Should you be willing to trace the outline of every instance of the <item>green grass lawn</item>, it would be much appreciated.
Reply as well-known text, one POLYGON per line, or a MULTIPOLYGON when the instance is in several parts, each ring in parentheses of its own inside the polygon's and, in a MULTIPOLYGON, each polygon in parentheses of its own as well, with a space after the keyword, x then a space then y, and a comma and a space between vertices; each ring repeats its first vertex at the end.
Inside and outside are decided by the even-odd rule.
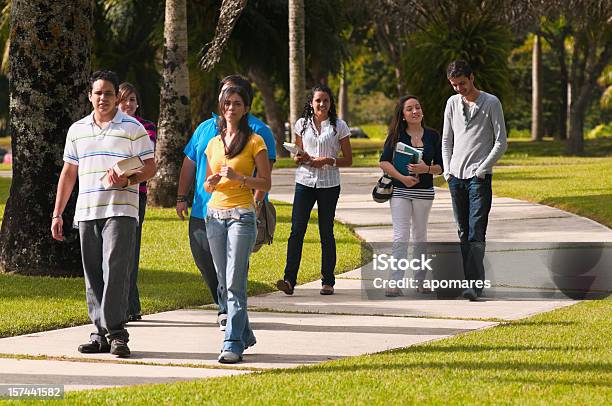
POLYGON ((347 405, 364 404, 565 404, 569 405, 586 404, 609 404, 612 399, 612 352, 610 348, 612 337, 612 300, 586 302, 522 320, 437 341, 382 353, 353 357, 311 366, 239 376, 160 385, 146 385, 128 388, 70 393, 66 395, 66 403, 75 404, 169 404, 343 404, 347 405))
MULTIPOLYGON (((144 224, 139 285, 141 301, 145 314, 167 310, 212 303, 212 298, 193 262, 188 243, 188 221, 180 222, 173 209, 155 209, 148 209, 144 224)), ((88 323, 83 278, 74 278, 29 277, 0 274, 0 337, 10 336, 88 323)), ((274 244, 263 248, 252 256, 249 278, 249 295, 272 291, 276 280, 282 277, 286 255, 287 241, 290 229, 291 205, 277 202, 277 225, 274 244)), ((320 278, 320 263, 321 253, 315 212, 305 238, 299 284, 320 278)), ((359 266, 361 256, 360 241, 345 225, 337 224, 335 230, 338 254, 337 273, 344 272, 359 266)), ((0 212, 3 213, 10 179, 0 177, 0 212)))

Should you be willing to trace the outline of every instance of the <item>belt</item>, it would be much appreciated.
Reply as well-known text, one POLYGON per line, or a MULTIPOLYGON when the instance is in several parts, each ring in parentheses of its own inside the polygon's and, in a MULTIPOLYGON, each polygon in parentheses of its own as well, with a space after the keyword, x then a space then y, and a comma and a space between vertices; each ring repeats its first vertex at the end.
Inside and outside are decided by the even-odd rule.
POLYGON ((207 215, 209 218, 213 218, 217 219, 222 220, 230 219, 239 220, 241 215, 248 213, 255 213, 255 211, 252 207, 250 208, 241 208, 221 209, 217 209, 209 207, 207 209, 207 215))

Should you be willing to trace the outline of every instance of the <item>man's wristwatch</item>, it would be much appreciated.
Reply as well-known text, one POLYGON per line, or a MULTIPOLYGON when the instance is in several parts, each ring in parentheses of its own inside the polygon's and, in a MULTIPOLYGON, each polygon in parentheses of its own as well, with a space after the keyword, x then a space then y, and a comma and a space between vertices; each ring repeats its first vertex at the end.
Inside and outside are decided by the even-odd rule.
POLYGON ((336 167, 336 158, 332 157, 331 159, 333 160, 332 166, 335 167, 336 167))

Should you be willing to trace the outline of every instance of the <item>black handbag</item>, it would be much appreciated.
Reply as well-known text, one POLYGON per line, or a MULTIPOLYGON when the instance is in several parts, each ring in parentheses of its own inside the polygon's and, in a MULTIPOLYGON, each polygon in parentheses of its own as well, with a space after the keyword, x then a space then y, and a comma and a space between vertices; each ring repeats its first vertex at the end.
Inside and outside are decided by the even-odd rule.
MULTIPOLYGON (((384 203, 390 200, 392 196, 393 190, 393 178, 384 172, 383 174, 378 180, 372 192, 372 197, 375 202, 380 203, 384 203)), ((393 158, 395 155, 395 149, 393 152, 393 158)))
POLYGON ((384 203, 388 201, 392 197, 393 189, 393 180, 388 174, 383 174, 379 179, 376 184, 372 192, 372 197, 375 202, 380 203, 384 203))

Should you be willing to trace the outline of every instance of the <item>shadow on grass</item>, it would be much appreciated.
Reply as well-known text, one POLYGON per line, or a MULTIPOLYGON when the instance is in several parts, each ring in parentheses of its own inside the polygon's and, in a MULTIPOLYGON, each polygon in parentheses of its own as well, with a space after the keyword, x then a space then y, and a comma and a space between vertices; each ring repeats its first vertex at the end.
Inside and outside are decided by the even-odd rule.
POLYGON ((569 345, 555 346, 530 346, 508 345, 469 345, 467 346, 459 345, 457 346, 446 347, 436 346, 418 346, 410 347, 410 353, 461 353, 465 352, 470 353, 474 353, 491 351, 495 352, 500 351, 510 351, 514 352, 519 351, 586 351, 593 350, 594 347, 569 345))
MULTIPOLYGON (((330 372, 342 373, 371 371, 375 373, 381 371, 400 371, 419 370, 428 368, 436 370, 460 370, 472 372, 500 372, 504 371, 517 373, 517 371, 524 372, 571 372, 609 373, 612 369, 612 363, 604 362, 532 362, 511 360, 512 362, 475 360, 471 361, 438 361, 408 360, 404 361, 398 357, 397 359, 384 362, 370 362, 358 365, 343 365, 339 363, 322 364, 316 368, 300 368, 283 371, 273 371, 279 373, 296 374, 330 372)), ((515 351, 530 351, 529 346, 515 351)))
POLYGON ((547 377, 542 378, 538 377, 537 379, 521 378, 496 377, 493 379, 487 379, 485 380, 497 384, 500 382, 506 382, 519 383, 524 385, 546 387, 551 384, 560 385, 567 385, 572 387, 579 386, 588 386, 608 388, 612 386, 611 380, 585 379, 581 376, 580 380, 572 379, 561 379, 555 376, 556 377, 545 378, 547 377))

